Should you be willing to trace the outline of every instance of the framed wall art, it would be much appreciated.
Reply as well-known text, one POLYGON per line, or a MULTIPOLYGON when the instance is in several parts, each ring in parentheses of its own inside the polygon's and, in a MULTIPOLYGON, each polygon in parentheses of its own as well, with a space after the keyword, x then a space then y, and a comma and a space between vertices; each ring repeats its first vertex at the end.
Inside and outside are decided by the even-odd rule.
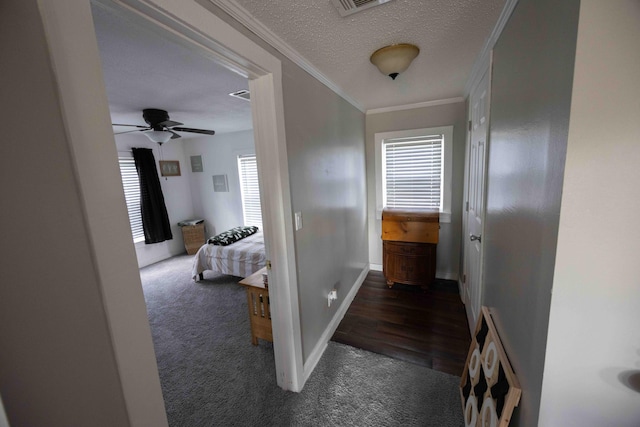
POLYGON ((171 176, 181 176, 180 166, 179 161, 159 161, 161 173, 161 175, 166 177, 171 176))
POLYGON ((203 163, 201 154, 196 156, 190 156, 191 166, 192 173, 193 172, 203 172, 203 163))
POLYGON ((228 182, 226 173, 221 175, 213 175, 213 180, 214 192, 228 192, 228 182))

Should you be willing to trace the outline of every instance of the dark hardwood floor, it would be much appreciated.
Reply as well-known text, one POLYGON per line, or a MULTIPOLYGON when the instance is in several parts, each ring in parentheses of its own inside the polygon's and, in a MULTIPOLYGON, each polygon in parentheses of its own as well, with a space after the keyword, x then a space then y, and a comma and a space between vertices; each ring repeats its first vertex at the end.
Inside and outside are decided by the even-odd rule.
POLYGON ((397 284, 392 289, 388 288, 382 272, 370 271, 347 312, 332 338, 335 341, 458 376, 462 374, 470 344, 470 336, 464 308, 455 282, 436 279, 428 291, 422 291, 419 287, 397 284))

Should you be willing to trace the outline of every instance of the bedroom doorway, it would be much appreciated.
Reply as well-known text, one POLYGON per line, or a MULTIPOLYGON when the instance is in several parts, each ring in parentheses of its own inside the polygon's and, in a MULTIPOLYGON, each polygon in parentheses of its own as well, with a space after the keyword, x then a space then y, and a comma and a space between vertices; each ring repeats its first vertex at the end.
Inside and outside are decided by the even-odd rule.
MULTIPOLYGON (((281 203, 288 203, 288 195, 280 190, 282 187, 282 177, 272 173, 265 173, 265 168, 261 167, 258 171, 262 182, 269 181, 276 184, 268 186, 271 190, 272 195, 268 198, 267 203, 263 204, 263 210, 270 210, 278 215, 274 219, 272 214, 268 213, 265 214, 265 237, 267 241, 267 249, 270 246, 278 248, 282 247, 282 243, 287 244, 286 228, 286 224, 282 224, 283 218, 281 212, 283 211, 281 203), (281 239, 281 244, 269 245, 268 236, 274 237, 275 243, 281 239)), ((286 359, 283 357, 276 357, 276 370, 279 385, 284 388, 295 390, 298 386, 298 380, 299 374, 295 369, 301 370, 301 360, 297 363, 292 363, 292 359, 302 359, 299 357, 291 358, 291 349, 296 347, 296 338, 289 333, 285 334, 274 330, 275 342, 275 354, 289 354, 286 359), (286 350, 283 352, 279 347, 278 336, 292 337, 290 338, 285 338, 282 347, 286 350)), ((250 129, 244 132, 255 134, 256 145, 251 149, 254 155, 260 156, 260 152, 277 153, 278 150, 271 149, 264 143, 260 148, 257 142, 272 139, 272 134, 279 131, 275 125, 277 125, 276 117, 272 116, 273 108, 266 112, 261 111, 261 107, 246 103, 250 105, 250 111, 254 112, 258 112, 257 117, 250 118, 250 125, 258 122, 257 131, 255 132, 250 129)), ((272 75, 267 75, 260 77, 250 67, 241 69, 234 64, 225 63, 224 66, 231 68, 235 76, 240 76, 246 79, 250 78, 247 82, 248 87, 253 93, 268 92, 273 92, 275 86, 280 86, 274 84, 272 75)), ((175 143, 173 147, 166 143, 159 147, 154 147, 154 151, 158 152, 158 160, 169 159, 180 156, 175 143)), ((290 319, 279 324, 285 326, 293 321, 293 317, 290 313, 295 309, 284 291, 283 292, 282 304, 289 313, 278 310, 280 316, 284 318, 288 317, 290 319)), ((129 10, 118 12, 125 15, 125 19, 139 26, 143 23, 146 25, 153 19, 148 16, 139 16, 129 10)), ((183 46, 188 45, 189 52, 184 56, 193 62, 193 56, 199 54, 203 54, 202 50, 199 45, 194 47, 192 41, 182 39, 178 37, 178 44, 183 46)), ((203 141, 194 141, 192 142, 186 141, 183 158, 188 159, 194 154, 200 155, 198 146, 207 144, 203 141)), ((291 284, 291 276, 288 268, 284 268, 278 271, 272 271, 270 275, 277 274, 284 279, 272 279, 272 283, 276 281, 291 284)), ((100 8, 116 9, 121 6, 105 1, 97 1, 92 3, 92 6, 100 8)), ((162 256, 162 254, 156 254, 144 247, 141 251, 143 259, 146 255, 146 264, 150 261, 155 261, 154 257, 162 256)), ((288 255, 284 257, 280 254, 275 254, 271 251, 270 257, 273 261, 280 256, 280 265, 286 267, 290 260, 287 260, 288 255)), ((272 157, 265 160, 261 158, 259 162, 265 164, 276 162, 276 164, 282 161, 280 157, 272 157)), ((206 52, 207 59, 212 63, 217 62, 220 58, 215 57, 210 52, 206 52)), ((135 131, 124 136, 126 138, 140 137, 135 131)), ((272 296, 272 305, 274 308, 278 306, 277 296, 272 296)), ((223 230, 225 227, 216 227, 209 234, 216 233, 223 230)), ((157 22, 154 22, 156 34, 165 30, 157 27, 157 22)), ((229 173, 224 175, 232 179, 238 174, 229 173)), ((264 103, 266 106, 270 101, 269 97, 263 97, 264 103)), ((165 252, 170 251, 167 245, 159 252, 165 252)), ((178 179, 174 179, 172 185, 176 188, 178 179)), ((217 136, 216 139, 224 138, 224 133, 217 136)), ((190 166, 184 162, 182 168, 187 168, 190 166)), ((114 120, 114 122, 121 122, 125 120, 114 120)), ((274 171, 274 168, 268 168, 266 170, 274 171)), ((138 254, 138 261, 141 257, 140 252, 138 254)), ((127 152, 126 146, 122 151, 127 152)), ((285 255, 291 251, 284 251, 285 255)), ((150 61, 149 56, 145 60, 150 61)), ((201 88, 195 88, 195 90, 201 90, 201 88)), ((235 102, 247 102, 243 100, 235 102)), ((128 142, 129 146, 134 142, 128 142)), ((169 178, 163 178, 164 182, 169 178)), ((265 188, 264 184, 259 187, 265 188)), ((265 199, 264 194, 260 197, 265 199)), ((231 97, 230 101, 235 101, 231 97)), ((278 141, 283 141, 282 137, 278 141)))
MULTIPOLYGON (((100 60, 96 45, 89 2, 61 0, 54 3, 39 2, 40 16, 45 27, 51 61, 56 70, 55 76, 59 90, 60 103, 80 197, 85 213, 86 231, 90 239, 96 275, 103 297, 103 307, 109 328, 116 366, 121 376, 123 394, 131 419, 146 425, 163 425, 158 415, 163 401, 158 400, 159 382, 143 299, 139 287, 131 286, 140 282, 129 241, 130 233, 121 191, 121 185, 106 95, 100 70, 100 60)), ((274 348, 277 384, 286 390, 299 391, 304 381, 297 293, 296 267, 293 246, 293 226, 289 188, 280 61, 213 13, 194 1, 178 5, 162 0, 128 0, 117 4, 134 11, 143 19, 148 19, 185 40, 189 46, 205 50, 229 66, 248 74, 250 91, 255 94, 252 110, 257 155, 261 158, 259 169, 265 217, 265 233, 268 241, 267 252, 274 268, 270 272, 272 310, 274 317, 274 348)))

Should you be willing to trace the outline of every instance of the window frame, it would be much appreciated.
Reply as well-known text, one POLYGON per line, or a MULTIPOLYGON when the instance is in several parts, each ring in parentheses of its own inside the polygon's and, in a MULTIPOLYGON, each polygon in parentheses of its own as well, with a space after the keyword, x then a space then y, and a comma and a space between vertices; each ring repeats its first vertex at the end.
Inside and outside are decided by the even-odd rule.
POLYGON ((453 136, 453 125, 445 126, 394 131, 374 133, 375 145, 375 170, 376 192, 376 219, 381 219, 384 199, 383 192, 384 187, 383 178, 383 146, 385 140, 433 135, 443 135, 442 190, 442 202, 439 211, 440 223, 451 223, 452 176, 453 174, 452 168, 453 136))

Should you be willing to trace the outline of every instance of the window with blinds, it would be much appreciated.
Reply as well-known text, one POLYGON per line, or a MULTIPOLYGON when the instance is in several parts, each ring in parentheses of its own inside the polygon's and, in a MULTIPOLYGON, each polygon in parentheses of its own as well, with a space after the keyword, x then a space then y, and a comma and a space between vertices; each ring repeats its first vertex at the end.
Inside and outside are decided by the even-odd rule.
POLYGON ((144 232, 143 228, 140 201, 140 188, 138 176, 134 160, 132 157, 119 157, 119 163, 127 208, 134 242, 139 242, 144 241, 144 232))
POLYGON ((256 155, 244 155, 238 157, 238 167, 240 182, 243 211, 244 225, 262 227, 262 217, 258 176, 256 155))
POLYGON ((383 205, 392 208, 431 208, 438 209, 442 206, 443 184, 443 156, 444 134, 423 136, 385 139, 382 147, 383 171, 383 205))

